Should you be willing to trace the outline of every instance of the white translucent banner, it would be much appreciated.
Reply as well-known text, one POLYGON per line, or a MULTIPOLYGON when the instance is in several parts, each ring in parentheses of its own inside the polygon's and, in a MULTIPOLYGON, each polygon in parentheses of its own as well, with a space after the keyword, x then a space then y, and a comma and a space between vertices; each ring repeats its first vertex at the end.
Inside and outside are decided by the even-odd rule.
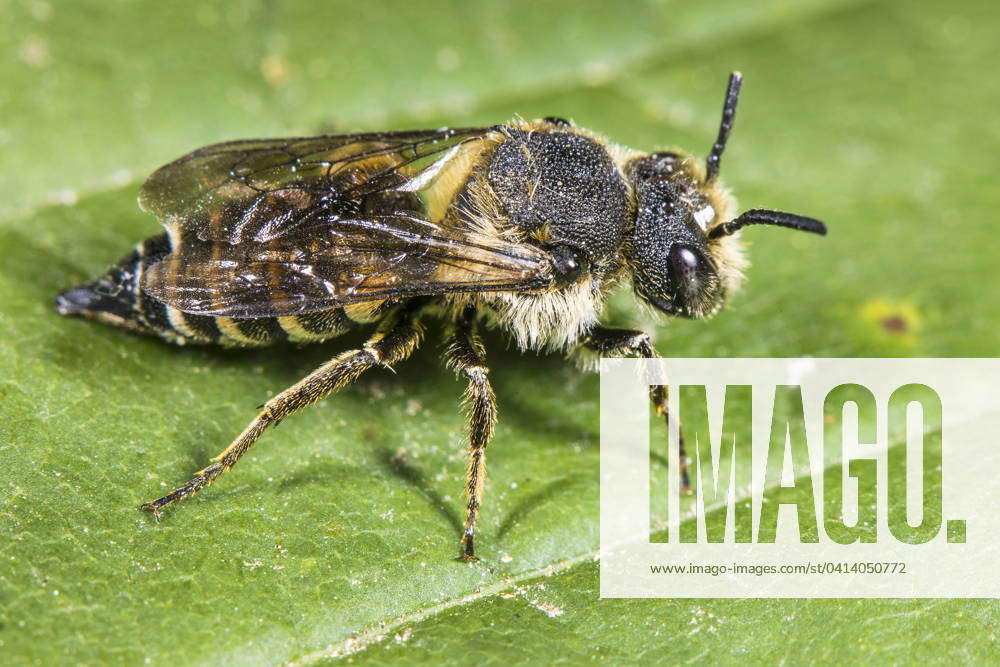
POLYGON ((998 597, 1000 585, 1000 359, 682 359, 655 360, 604 359, 601 368, 601 597, 998 597), (669 385, 669 429, 650 401, 650 387, 669 385), (683 489, 677 423, 684 440, 690 490, 683 489))

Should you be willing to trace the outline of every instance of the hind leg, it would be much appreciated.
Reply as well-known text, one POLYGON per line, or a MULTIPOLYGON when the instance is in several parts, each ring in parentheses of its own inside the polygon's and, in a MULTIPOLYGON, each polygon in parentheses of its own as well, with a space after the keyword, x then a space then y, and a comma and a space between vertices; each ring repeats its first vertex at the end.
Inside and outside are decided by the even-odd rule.
POLYGON ((378 365, 389 366, 408 357, 419 343, 420 329, 417 320, 419 305, 414 304, 404 307, 384 320, 375 333, 362 347, 337 356, 294 385, 266 402, 258 415, 230 446, 213 459, 211 464, 199 472, 189 481, 169 494, 154 501, 141 505, 140 509, 151 510, 158 516, 163 507, 188 497, 210 484, 220 475, 234 466, 239 459, 261 436, 268 427, 318 401, 355 380, 367 370, 378 365))

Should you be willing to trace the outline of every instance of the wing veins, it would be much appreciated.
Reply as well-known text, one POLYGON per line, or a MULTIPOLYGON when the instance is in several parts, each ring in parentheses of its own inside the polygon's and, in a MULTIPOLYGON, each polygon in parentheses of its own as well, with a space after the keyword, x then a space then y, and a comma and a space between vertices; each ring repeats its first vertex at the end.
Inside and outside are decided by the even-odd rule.
POLYGON ((206 147, 166 166, 151 177, 141 202, 170 229, 179 227, 181 243, 174 247, 175 260, 151 268, 144 276, 144 290, 182 311, 237 317, 261 317, 313 311, 354 303, 421 294, 506 290, 533 291, 551 284, 551 265, 538 248, 484 235, 461 225, 443 227, 423 217, 421 193, 435 176, 413 183, 439 157, 495 128, 467 128, 458 130, 417 131, 300 138, 280 141, 249 140, 206 147), (400 197, 365 201, 364 196, 399 189, 400 197), (368 207, 380 212, 367 217, 368 207))

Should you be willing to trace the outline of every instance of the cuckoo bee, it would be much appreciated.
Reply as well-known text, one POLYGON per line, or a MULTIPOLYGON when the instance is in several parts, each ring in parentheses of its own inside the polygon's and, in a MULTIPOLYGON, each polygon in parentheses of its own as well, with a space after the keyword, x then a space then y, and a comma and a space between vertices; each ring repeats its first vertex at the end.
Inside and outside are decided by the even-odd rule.
MULTIPOLYGON (((754 208, 735 216, 734 201, 718 179, 720 160, 733 124, 742 77, 730 76, 719 133, 705 163, 679 151, 638 153, 558 118, 476 127, 225 142, 199 149, 155 171, 140 190, 139 205, 158 218, 167 231, 144 241, 102 277, 59 294, 56 304, 59 313, 86 317, 176 343, 264 346, 284 340, 299 343, 324 341, 357 326, 373 325, 374 333, 361 347, 339 354, 267 402, 242 433, 189 482, 141 508, 156 512, 201 490, 234 465, 268 428, 352 382, 370 368, 394 365, 408 357, 421 341, 421 317, 432 314, 449 323, 445 360, 465 380, 469 438, 465 523, 460 558, 475 561, 474 534, 483 500, 487 448, 495 429, 497 408, 478 328, 484 323, 502 329, 522 350, 582 349, 605 355, 657 356, 646 332, 602 327, 599 322, 607 294, 627 279, 639 300, 668 315, 699 319, 715 313, 739 285, 744 264, 738 232, 748 225, 772 225, 825 234, 821 221, 788 213, 754 208)), ((665 392, 650 394, 658 413, 667 419, 665 392)))

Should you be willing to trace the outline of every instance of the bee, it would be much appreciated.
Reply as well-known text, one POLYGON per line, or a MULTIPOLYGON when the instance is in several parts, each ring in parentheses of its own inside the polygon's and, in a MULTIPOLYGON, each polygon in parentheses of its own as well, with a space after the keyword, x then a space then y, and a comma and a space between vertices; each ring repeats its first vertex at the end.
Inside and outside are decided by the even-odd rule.
MULTIPOLYGON (((595 133, 555 117, 480 127, 235 141, 203 147, 155 171, 140 190, 139 206, 158 218, 167 231, 144 241, 103 276, 59 294, 55 306, 63 315, 79 315, 178 344, 214 344, 239 347, 326 341, 360 325, 375 328, 363 346, 339 354, 267 402, 242 433, 189 482, 140 508, 160 514, 164 507, 195 494, 234 466, 269 427, 351 383, 372 367, 392 367, 407 358, 422 340, 421 318, 435 315, 448 323, 445 362, 467 383, 464 397, 469 435, 465 525, 460 539, 462 560, 475 561, 474 536, 483 501, 487 449, 497 422, 497 406, 479 330, 483 324, 501 329, 523 350, 582 350, 606 356, 658 357, 649 335, 641 331, 608 328, 598 323, 608 294, 628 279, 638 300, 671 317, 702 318, 715 314, 741 283, 744 261, 738 232, 749 225, 771 225, 824 234, 826 226, 813 218, 758 208, 736 215, 734 200, 718 179, 721 158, 734 121, 742 76, 734 72, 729 79, 718 136, 705 162, 681 151, 642 153, 618 145, 595 133)), ((655 387, 650 396, 657 413, 668 420, 665 390, 655 387)))

